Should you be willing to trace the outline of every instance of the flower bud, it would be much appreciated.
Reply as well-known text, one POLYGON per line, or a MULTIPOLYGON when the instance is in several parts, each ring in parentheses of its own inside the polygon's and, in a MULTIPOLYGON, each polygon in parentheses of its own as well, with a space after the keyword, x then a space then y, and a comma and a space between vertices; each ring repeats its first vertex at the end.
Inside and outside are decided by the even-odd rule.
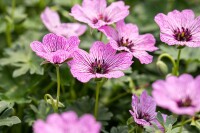
POLYGON ((156 65, 158 70, 160 74, 165 75, 168 73, 168 68, 166 64, 162 61, 158 60, 160 61, 157 61, 156 65))

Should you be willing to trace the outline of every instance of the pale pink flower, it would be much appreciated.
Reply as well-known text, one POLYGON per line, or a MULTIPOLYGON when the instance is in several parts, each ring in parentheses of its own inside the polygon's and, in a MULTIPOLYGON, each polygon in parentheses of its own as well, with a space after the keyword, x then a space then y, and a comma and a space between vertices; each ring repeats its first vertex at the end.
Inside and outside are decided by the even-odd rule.
POLYGON ((172 76, 167 77, 165 81, 163 80, 159 80, 153 83, 152 88, 153 86, 153 91, 152 93, 155 100, 158 106, 168 109, 174 113, 181 115, 185 115, 183 114, 190 115, 195 115, 195 113, 200 111, 200 76, 198 76, 194 79, 191 75, 187 74, 182 74, 184 75, 178 76, 180 77, 172 76))
POLYGON ((67 38, 71 36, 78 36, 82 35, 86 30, 88 28, 84 25, 77 23, 61 23, 60 18, 57 12, 56 12, 52 10, 48 7, 46 7, 44 11, 40 14, 42 15, 40 16, 42 21, 49 31, 58 35, 61 35, 67 37, 67 38))
POLYGON ((125 25, 124 20, 122 20, 116 23, 116 31, 114 28, 107 26, 103 26, 100 28, 98 29, 101 31, 106 35, 110 42, 111 46, 115 49, 119 51, 125 51, 130 53, 135 57, 139 59, 142 64, 148 64, 152 62, 153 58, 154 57, 150 55, 146 52, 152 52, 158 49, 159 48, 155 47, 155 39, 152 34, 149 34, 139 35, 138 27, 135 25, 130 23, 125 25))
POLYGON ((43 38, 42 42, 37 41, 33 41, 30 45, 33 51, 37 53, 36 54, 42 58, 43 58, 49 62, 50 62, 53 64, 60 64, 64 62, 68 59, 71 58, 71 54, 74 50, 78 49, 78 44, 79 46, 80 41, 78 38, 78 37, 73 36, 67 39, 65 37, 59 36, 55 34, 51 33, 48 34, 43 37, 43 38))
POLYGON ((92 115, 88 114, 82 115, 79 119, 76 113, 72 111, 68 111, 70 112, 66 112, 59 115, 60 114, 52 114, 47 117, 46 121, 41 120, 37 120, 34 124, 33 127, 34 133, 100 133, 101 124, 95 120, 95 119, 92 115))
POLYGON ((104 25, 109 25, 114 23, 125 18, 129 13, 129 6, 125 6, 124 1, 114 2, 109 6, 107 8, 107 5, 106 0, 83 0, 82 5, 83 6, 77 5, 75 5, 71 10, 71 14, 69 14, 79 21, 86 23, 91 27, 93 28, 97 28, 97 29, 104 25))
POLYGON ((73 59, 69 64, 71 67, 71 71, 72 75, 82 82, 87 82, 92 78, 118 78, 122 76, 124 76, 124 74, 121 70, 125 70, 131 66, 132 62, 132 57, 130 54, 123 52, 116 54, 116 50, 113 49, 110 45, 111 44, 105 44, 99 41, 96 41, 92 46, 90 49, 90 53, 89 54, 81 49, 74 52, 73 55, 73 59))
POLYGON ((160 29, 160 37, 161 41, 166 43, 169 45, 176 45, 192 47, 199 47, 200 45, 200 17, 195 18, 195 15, 193 11, 187 9, 182 11, 174 10, 166 15, 162 13, 160 13, 155 16, 155 20, 158 25, 159 25, 160 29))

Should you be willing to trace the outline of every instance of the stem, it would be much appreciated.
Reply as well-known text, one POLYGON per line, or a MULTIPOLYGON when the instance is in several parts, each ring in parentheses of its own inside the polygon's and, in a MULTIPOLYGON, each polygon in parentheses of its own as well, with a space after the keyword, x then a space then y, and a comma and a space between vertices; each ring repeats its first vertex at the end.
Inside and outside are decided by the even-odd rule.
POLYGON ((15 0, 12 0, 12 6, 11 17, 13 21, 14 18, 15 6, 16 5, 15 2, 16 4, 15 0))
POLYGON ((183 115, 181 121, 181 126, 179 132, 182 133, 182 129, 184 125, 184 123, 185 117, 183 115))
POLYGON ((163 54, 162 54, 158 57, 158 61, 165 57, 169 59, 172 63, 173 65, 172 73, 175 75, 176 75, 175 68, 176 70, 176 63, 171 55, 170 55, 166 53, 165 53, 163 54))
POLYGON ((97 82, 96 91, 96 95, 95 104, 94 115, 97 120, 98 114, 98 108, 99 96, 101 85, 101 81, 99 81, 97 82))
POLYGON ((11 47, 12 42, 11 33, 11 25, 9 21, 8 20, 6 27, 6 39, 8 47, 11 47))
POLYGON ((179 49, 178 52, 177 60, 176 64, 175 75, 178 76, 179 74, 179 65, 181 52, 181 49, 179 49))
POLYGON ((49 98, 50 99, 52 107, 53 107, 54 112, 57 112, 56 107, 54 100, 50 94, 45 94, 44 98, 47 103, 48 103, 49 98))
POLYGON ((122 93, 109 100, 110 101, 106 103, 106 107, 107 106, 117 100, 121 98, 122 97, 126 96, 127 95, 131 93, 125 92, 123 93, 122 93))
POLYGON ((76 94, 74 90, 75 80, 73 77, 71 84, 70 89, 71 98, 74 99, 76 99, 76 94))
POLYGON ((56 111, 58 111, 59 100, 60 92, 60 78, 59 67, 57 64, 56 68, 57 80, 57 92, 56 105, 56 111))
POLYGON ((102 41, 103 37, 103 33, 101 31, 100 38, 99 40, 102 41))

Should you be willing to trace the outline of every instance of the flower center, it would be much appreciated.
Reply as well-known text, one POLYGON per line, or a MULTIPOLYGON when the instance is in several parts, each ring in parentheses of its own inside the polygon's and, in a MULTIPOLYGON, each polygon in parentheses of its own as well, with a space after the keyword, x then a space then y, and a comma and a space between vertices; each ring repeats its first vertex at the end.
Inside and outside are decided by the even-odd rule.
POLYGON ((178 107, 187 107, 192 106, 192 100, 188 97, 185 98, 177 102, 178 107))
POLYGON ((134 44, 131 39, 130 41, 128 38, 126 39, 125 40, 123 36, 119 41, 119 48, 121 46, 126 47, 131 50, 131 47, 135 46, 134 45, 134 44))
POLYGON ((148 123, 150 120, 150 115, 147 113, 140 113, 138 119, 143 119, 147 121, 148 123))
POLYGON ((94 24, 98 23, 99 20, 103 20, 105 22, 110 22, 110 21, 107 16, 103 16, 102 14, 99 14, 97 18, 95 18, 91 21, 93 21, 93 25, 94 24))
POLYGON ((178 29, 174 30, 174 38, 178 41, 187 41, 185 42, 190 41, 192 40, 192 38, 191 31, 187 28, 182 27, 181 29, 177 28, 178 29))
POLYGON ((101 61, 96 59, 94 60, 96 61, 91 64, 92 69, 89 71, 94 74, 98 73, 101 74, 105 74, 107 71, 107 66, 104 61, 104 60, 101 61))

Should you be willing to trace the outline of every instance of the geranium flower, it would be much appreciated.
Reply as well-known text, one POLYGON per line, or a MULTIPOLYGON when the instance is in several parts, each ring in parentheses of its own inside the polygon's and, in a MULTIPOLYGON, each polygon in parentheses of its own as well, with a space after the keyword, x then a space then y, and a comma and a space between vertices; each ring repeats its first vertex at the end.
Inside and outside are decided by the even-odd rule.
POLYGON ((34 133, 100 133, 101 124, 95 120, 95 119, 92 115, 88 114, 82 115, 79 119, 76 113, 72 111, 68 111, 70 112, 66 112, 59 115, 60 114, 52 114, 48 116, 46 121, 41 120, 37 120, 34 124, 33 127, 34 133))
POLYGON ((168 109, 174 113, 181 115, 185 114, 188 115, 195 115, 195 113, 200 111, 200 76, 199 76, 194 79, 191 75, 187 74, 182 74, 184 75, 178 76, 180 77, 172 76, 167 77, 166 81, 162 80, 159 80, 153 83, 152 88, 153 86, 153 91, 152 93, 155 100, 158 106, 168 109))
POLYGON ((150 52, 157 50, 158 48, 154 46, 155 44, 155 39, 152 34, 149 34, 139 35, 138 27, 136 25, 132 24, 126 24, 125 25, 124 20, 122 20, 116 23, 116 31, 114 28, 107 26, 103 26, 100 28, 98 29, 101 31, 106 35, 110 42, 111 46, 115 49, 119 51, 126 51, 130 53, 135 57, 139 59, 141 63, 143 63, 148 64, 152 62, 153 58, 152 56, 147 53, 147 51, 150 52))
MULTIPOLYGON (((132 96, 132 109, 134 110, 129 110, 134 120, 138 125, 145 126, 152 126, 152 123, 156 124, 159 129, 163 132, 164 132, 164 127, 160 124, 156 118, 157 113, 156 110, 156 103, 152 97, 148 95, 146 91, 143 91, 140 97, 140 99, 135 95, 132 96)), ((162 115, 165 122, 166 120, 167 115, 163 114, 162 115)))
POLYGON ((116 50, 113 49, 110 45, 110 44, 105 45, 105 44, 99 41, 96 41, 92 46, 90 49, 90 53, 89 54, 81 49, 74 52, 73 55, 73 59, 69 64, 71 67, 71 71, 72 75, 82 82, 87 82, 92 78, 118 78, 124 75, 124 73, 120 70, 124 70, 130 67, 132 63, 132 58, 130 54, 124 52, 116 54, 116 50))
POLYGON ((42 58, 46 59, 47 61, 52 63, 53 64, 60 64, 64 62, 68 59, 71 58, 71 54, 74 50, 78 49, 78 47, 80 40, 76 37, 74 36, 67 39, 65 37, 59 36, 55 34, 51 33, 48 34, 43 37, 43 38, 42 42, 37 41, 33 41, 30 45, 33 51, 37 53, 36 54, 42 58))
POLYGON ((161 41, 166 43, 170 45, 176 45, 192 47, 199 47, 200 45, 200 29, 199 31, 200 23, 200 17, 195 18, 194 12, 191 10, 185 10, 181 11, 175 10, 171 12, 170 12, 166 15, 162 13, 160 13, 155 16, 155 20, 158 25, 159 25, 160 29, 160 37, 161 41))
POLYGON ((125 18, 129 13, 129 9, 128 11, 129 6, 125 6, 124 1, 114 2, 109 6, 107 8, 107 5, 106 0, 83 0, 82 5, 83 6, 77 5, 75 5, 71 10, 71 14, 69 14, 79 21, 86 23, 91 27, 93 28, 97 28, 97 29, 104 25, 109 25, 114 23, 125 18))
POLYGON ((146 91, 143 91, 143 92, 140 97, 140 99, 135 95, 132 96, 132 104, 133 112, 131 109, 130 112, 133 117, 135 122, 140 125, 147 126, 151 125, 151 122, 155 121, 156 117, 156 103, 152 97, 148 95, 146 91))
POLYGON ((88 28, 84 25, 77 23, 62 23, 60 22, 60 18, 57 12, 56 12, 52 10, 48 7, 47 6, 43 12, 42 11, 41 17, 40 15, 42 21, 49 31, 58 35, 61 35, 67 37, 67 38, 71 36, 78 36, 82 35, 86 30, 88 28))

